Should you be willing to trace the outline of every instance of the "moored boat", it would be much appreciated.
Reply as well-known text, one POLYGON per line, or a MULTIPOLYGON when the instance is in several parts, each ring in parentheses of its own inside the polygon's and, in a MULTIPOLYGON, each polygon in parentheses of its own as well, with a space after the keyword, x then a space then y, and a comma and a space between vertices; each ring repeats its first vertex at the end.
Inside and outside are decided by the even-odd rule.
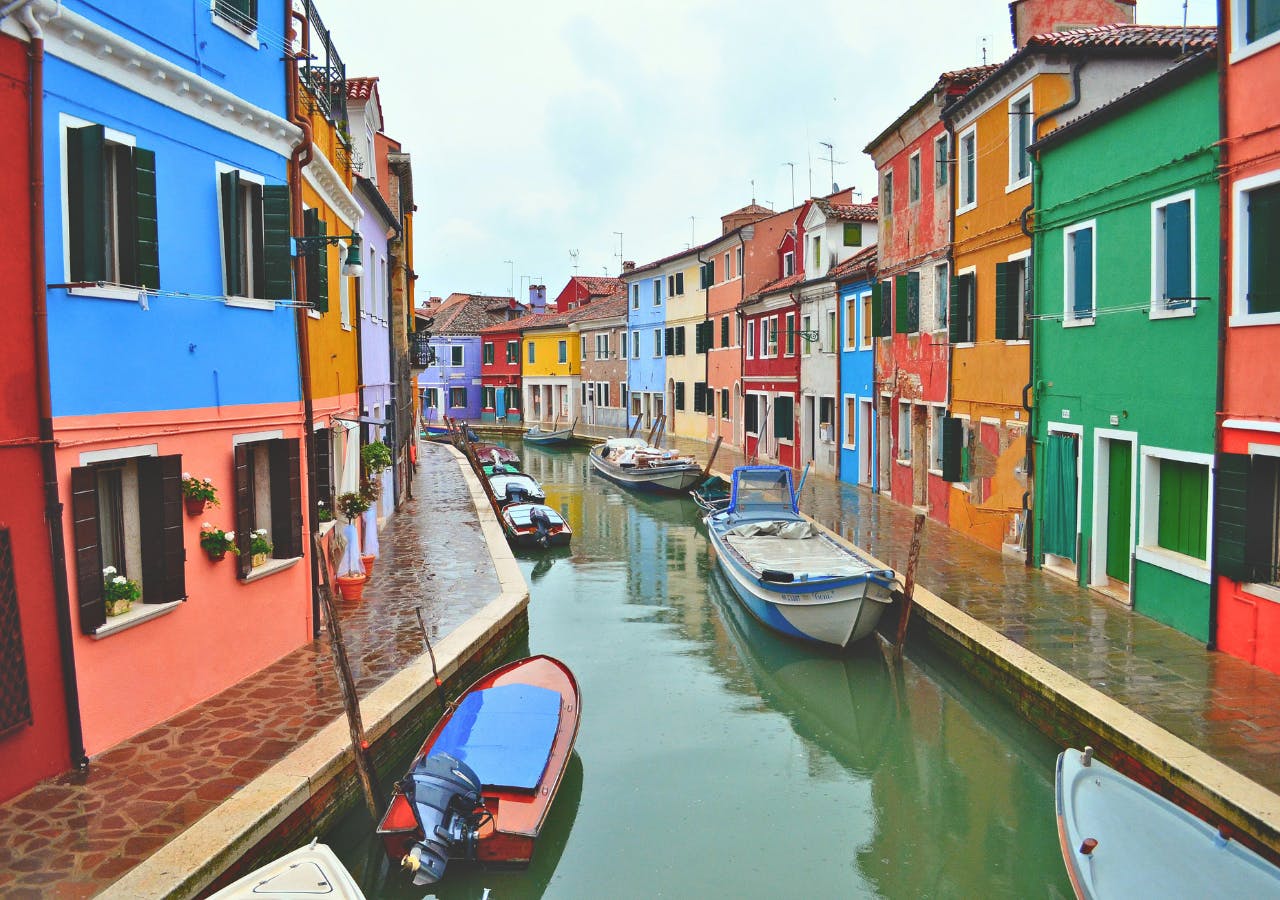
POLYGON ((266 864, 212 895, 209 900, 256 900, 260 898, 287 898, 291 900, 321 896, 342 900, 364 900, 365 896, 352 876, 329 847, 313 839, 311 843, 266 864))
POLYGON ((1131 779, 1093 758, 1092 748, 1066 750, 1058 755, 1055 783, 1057 823, 1061 849, 1070 880, 1078 898, 1161 897, 1280 897, 1280 869, 1241 844, 1222 835, 1219 830, 1131 779))
POLYGON ((546 496, 540 484, 530 475, 519 472, 499 472, 495 466, 493 474, 488 477, 495 494, 502 505, 519 504, 544 501, 546 496))
POLYGON ((728 508, 708 514, 704 519, 719 564, 739 600, 764 624, 790 637, 843 648, 871 633, 892 597, 896 576, 849 546, 837 540, 800 515, 790 469, 782 466, 741 466, 733 471, 728 508))
POLYGON ((525 548, 564 546, 569 545, 573 533, 569 524, 558 511, 546 505, 533 503, 521 503, 507 506, 502 511, 509 542, 518 547, 525 548))
POLYGON ((576 680, 566 665, 550 656, 536 656, 503 665, 473 683, 432 728, 404 779, 399 782, 377 831, 390 858, 414 873, 414 884, 431 884, 443 876, 449 858, 468 859, 491 865, 520 866, 529 864, 539 834, 562 781, 579 726, 580 700, 576 680))
POLYGON ((523 440, 527 442, 542 445, 563 444, 573 439, 573 426, 547 431, 542 431, 537 425, 524 433, 523 440))
POLYGON ((637 438, 611 438, 591 449, 589 456, 592 466, 602 475, 620 486, 636 490, 680 492, 688 491, 702 476, 702 469, 694 458, 677 452, 647 445, 645 441, 637 438))
POLYGON ((477 443, 472 442, 472 449, 479 461, 483 464, 487 462, 498 463, 510 466, 519 465, 519 456, 515 451, 503 445, 494 444, 485 442, 477 443))

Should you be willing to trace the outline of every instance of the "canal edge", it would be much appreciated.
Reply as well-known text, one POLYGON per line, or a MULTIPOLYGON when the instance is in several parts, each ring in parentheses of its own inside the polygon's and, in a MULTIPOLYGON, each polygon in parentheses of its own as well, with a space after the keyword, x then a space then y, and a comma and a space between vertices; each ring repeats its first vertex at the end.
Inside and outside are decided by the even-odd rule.
MULTIPOLYGON (((99 894, 100 898, 128 900, 139 897, 187 898, 197 896, 234 866, 238 860, 287 823, 345 772, 355 772, 346 717, 339 716, 261 775, 250 782, 99 894)), ((499 585, 498 595, 475 614, 433 645, 441 681, 446 682, 526 617, 530 590, 500 525, 464 455, 451 446, 445 445, 461 472, 477 514, 484 544, 491 558, 499 585)), ((437 690, 430 656, 425 652, 360 700, 360 708, 368 741, 372 746, 390 733, 415 710, 430 700, 437 690)))

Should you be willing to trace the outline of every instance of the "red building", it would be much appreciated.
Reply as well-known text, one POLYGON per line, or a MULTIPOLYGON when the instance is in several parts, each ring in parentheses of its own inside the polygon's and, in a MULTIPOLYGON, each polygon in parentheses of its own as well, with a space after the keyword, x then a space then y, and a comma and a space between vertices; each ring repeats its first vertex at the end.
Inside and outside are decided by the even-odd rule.
POLYGON ((1225 134, 1221 143, 1221 210, 1229 263, 1222 267, 1225 327, 1222 397, 1216 483, 1214 570, 1217 574, 1216 643, 1220 650, 1280 673, 1280 355, 1280 267, 1275 258, 1280 241, 1280 129, 1275 114, 1275 98, 1280 95, 1280 17, 1272 5, 1240 0, 1219 0, 1220 46, 1224 55, 1225 134))
POLYGON ((519 424, 522 420, 520 401, 522 388, 521 375, 521 335, 524 316, 483 328, 479 334, 481 343, 482 421, 498 421, 499 415, 506 424, 519 424))
MULTIPOLYGON (((0 801, 16 795, 42 779, 66 771, 83 757, 73 678, 64 679, 64 659, 70 669, 70 616, 66 582, 55 583, 51 545, 63 546, 61 533, 53 543, 45 514, 42 421, 48 422, 48 357, 43 335, 34 332, 33 297, 43 297, 43 284, 33 292, 33 273, 42 283, 43 265, 33 266, 30 101, 27 44, 0 35, 0 120, 7 122, 6 165, 0 169, 0 205, 11 212, 7 234, 8 262, 0 273, 0 300, 6 309, 4 329, 0 330, 0 380, 6 387, 0 409, 0 465, 4 473, 4 490, 0 491, 0 801)), ((61 511, 54 511, 47 521, 62 522, 61 511)))
POLYGON ((575 275, 570 277, 562 291, 556 296, 555 307, 557 312, 565 312, 596 300, 626 298, 626 283, 618 278, 582 276, 575 275))

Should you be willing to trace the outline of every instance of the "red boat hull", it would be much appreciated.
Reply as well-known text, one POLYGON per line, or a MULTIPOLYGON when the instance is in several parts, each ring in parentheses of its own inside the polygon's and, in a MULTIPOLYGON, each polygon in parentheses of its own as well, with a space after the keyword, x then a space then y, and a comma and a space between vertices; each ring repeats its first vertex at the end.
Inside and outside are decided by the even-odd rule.
MULTIPOLYGON (((494 670, 471 685, 457 701, 476 691, 506 685, 527 684, 556 691, 561 695, 560 721, 541 780, 532 792, 485 787, 483 791, 484 802, 493 820, 481 827, 477 843, 477 859, 486 865, 523 866, 530 862, 535 842, 561 784, 576 739, 580 718, 580 697, 576 680, 566 665, 551 657, 540 655, 516 661, 494 670)), ((397 865, 421 836, 409 802, 397 788, 377 831, 390 860, 397 865)), ((451 717, 455 706, 451 707, 432 729, 410 767, 429 755, 437 739, 451 717)))

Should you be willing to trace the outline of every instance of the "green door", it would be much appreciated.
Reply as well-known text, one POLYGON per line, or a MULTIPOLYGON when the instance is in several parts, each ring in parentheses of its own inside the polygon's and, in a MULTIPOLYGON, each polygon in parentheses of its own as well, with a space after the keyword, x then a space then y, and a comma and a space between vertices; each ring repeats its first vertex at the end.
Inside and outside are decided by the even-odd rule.
POLYGON ((1109 452, 1108 467, 1107 530, 1106 573, 1112 579, 1127 584, 1129 580, 1131 511, 1132 444, 1125 441, 1112 440, 1108 442, 1109 452))

